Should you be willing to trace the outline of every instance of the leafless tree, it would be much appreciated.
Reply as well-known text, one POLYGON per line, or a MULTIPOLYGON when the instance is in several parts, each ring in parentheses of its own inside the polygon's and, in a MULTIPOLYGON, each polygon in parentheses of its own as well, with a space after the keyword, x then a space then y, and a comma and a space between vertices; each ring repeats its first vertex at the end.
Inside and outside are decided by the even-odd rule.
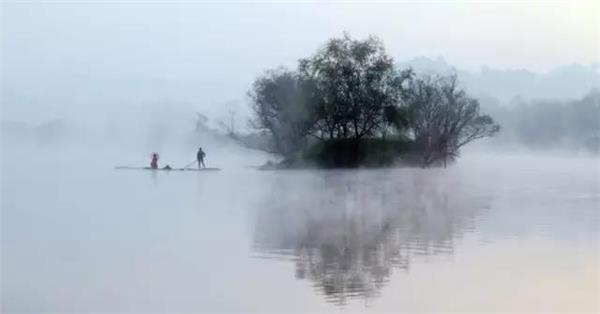
POLYGON ((218 124, 219 128, 226 132, 228 136, 234 139, 238 138, 237 127, 237 116, 238 118, 237 102, 230 102, 226 104, 227 108, 225 116, 218 120, 218 124))

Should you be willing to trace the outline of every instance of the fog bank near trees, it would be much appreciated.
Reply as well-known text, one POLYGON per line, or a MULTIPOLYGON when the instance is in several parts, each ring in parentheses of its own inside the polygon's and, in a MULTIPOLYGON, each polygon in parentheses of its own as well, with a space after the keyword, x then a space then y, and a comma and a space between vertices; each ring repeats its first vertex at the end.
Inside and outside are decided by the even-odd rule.
POLYGON ((492 143, 503 148, 518 147, 536 150, 564 150, 574 152, 582 152, 600 153, 600 90, 595 89, 580 98, 567 100, 518 100, 508 105, 503 105, 492 99, 482 99, 482 106, 503 125, 503 131, 492 143))
MULTIPOLYGON (((168 152, 184 155, 201 144, 212 150, 223 148, 223 159, 237 154, 261 156, 253 164, 275 157, 259 151, 277 152, 265 131, 258 131, 246 122, 250 117, 250 103, 254 100, 243 95, 222 95, 223 100, 212 104, 212 112, 203 111, 207 104, 200 104, 175 94, 168 98, 142 99, 132 102, 125 99, 108 101, 103 98, 93 99, 94 95, 90 95, 76 107, 94 107, 87 115, 65 114, 55 110, 51 98, 30 108, 47 107, 43 113, 32 110, 31 120, 13 119, 8 109, 15 107, 29 107, 30 96, 7 89, 2 92, 2 144, 5 150, 24 145, 39 150, 78 148, 93 151, 110 150, 122 155, 131 153, 144 161, 150 151, 168 152), (38 120, 41 113, 52 118, 38 120)), ((536 73, 523 69, 497 69, 485 66, 478 72, 468 71, 449 65, 443 58, 433 59, 420 57, 409 61, 392 62, 389 66, 399 71, 395 75, 399 78, 410 73, 411 78, 418 78, 433 83, 437 80, 455 77, 457 90, 462 91, 480 104, 482 110, 502 126, 502 130, 482 147, 502 150, 529 149, 544 152, 559 150, 566 152, 598 152, 600 132, 600 72, 597 64, 562 66, 545 73, 536 73)), ((390 150, 407 149, 406 138, 398 135, 415 136, 416 124, 408 125, 406 118, 407 103, 395 109, 384 102, 376 110, 383 109, 382 114, 371 120, 360 133, 376 133, 389 141, 396 139, 393 145, 382 145, 378 142, 371 142, 369 148, 386 152, 390 150)), ((296 73, 290 70, 278 69, 269 72, 287 82, 290 101, 301 103, 307 100, 298 88, 296 73)), ((395 83, 405 84, 392 99, 408 99, 408 79, 404 78, 395 83)), ((304 111, 289 111, 289 122, 306 119, 304 111)), ((341 137, 351 137, 352 129, 338 124, 341 137)), ((316 126, 322 128, 327 121, 320 120, 316 126)), ((314 133, 308 141, 315 144, 314 133)), ((305 143, 285 142, 293 146, 305 143)), ((135 90, 150 88, 139 85, 135 90)), ((113 97, 119 99, 120 89, 113 97)), ((296 132, 305 126, 297 125, 296 132)), ((335 149, 327 145, 321 149, 335 149)), ((346 120, 350 126, 353 121, 346 120)), ((302 86, 307 89, 316 87, 302 86)))
POLYGON ((398 63, 399 67, 410 67, 417 73, 424 74, 428 73, 445 74, 456 74, 469 92, 477 98, 493 98, 504 105, 516 101, 524 101, 537 99, 556 100, 577 99, 582 97, 593 89, 600 89, 600 63, 586 64, 574 64, 558 66, 548 72, 533 72, 525 68, 507 69, 497 68, 483 64, 479 71, 469 71, 449 64, 442 56, 434 59, 421 56, 410 60, 405 60, 398 63))

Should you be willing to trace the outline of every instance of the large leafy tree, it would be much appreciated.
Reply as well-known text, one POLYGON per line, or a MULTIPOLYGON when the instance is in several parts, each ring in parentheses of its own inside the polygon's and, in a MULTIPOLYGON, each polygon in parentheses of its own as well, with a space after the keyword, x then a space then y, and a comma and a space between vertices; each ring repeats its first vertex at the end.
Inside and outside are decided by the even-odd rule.
POLYGON ((410 77, 410 71, 397 72, 394 66, 393 59, 387 55, 381 41, 375 37, 370 37, 365 40, 355 40, 344 34, 344 37, 331 39, 314 55, 310 58, 300 60, 299 71, 301 77, 314 83, 319 98, 314 108, 318 118, 315 122, 313 133, 316 137, 326 139, 358 139, 376 134, 385 126, 385 121, 384 109, 396 106, 400 102, 403 82, 410 77))

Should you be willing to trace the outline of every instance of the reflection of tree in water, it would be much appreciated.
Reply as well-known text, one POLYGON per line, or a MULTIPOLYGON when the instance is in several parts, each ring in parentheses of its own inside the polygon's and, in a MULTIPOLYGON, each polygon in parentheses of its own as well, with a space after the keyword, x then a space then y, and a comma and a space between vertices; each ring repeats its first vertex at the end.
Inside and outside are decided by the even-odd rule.
POLYGON ((474 215, 485 206, 486 197, 475 197, 476 193, 462 182, 451 179, 436 170, 406 170, 389 173, 375 171, 361 172, 328 172, 324 174, 295 173, 278 176, 269 195, 259 209, 254 239, 255 250, 259 257, 293 259, 296 266, 296 278, 309 280, 333 303, 344 304, 348 298, 359 297, 370 299, 378 294, 380 289, 387 281, 394 269, 408 270, 412 257, 419 255, 426 256, 442 253, 453 253, 454 242, 472 225, 474 215))

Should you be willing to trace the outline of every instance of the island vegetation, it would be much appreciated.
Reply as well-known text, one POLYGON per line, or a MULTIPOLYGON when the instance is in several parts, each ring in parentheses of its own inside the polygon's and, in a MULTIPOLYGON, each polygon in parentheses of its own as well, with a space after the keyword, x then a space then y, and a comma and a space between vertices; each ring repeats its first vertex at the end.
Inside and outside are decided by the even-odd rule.
POLYGON ((282 67, 267 71, 256 79, 249 93, 254 114, 251 125, 267 138, 267 143, 262 145, 263 149, 283 156, 282 162, 270 166, 286 168, 313 167, 323 168, 392 166, 401 162, 424 167, 444 165, 458 157, 461 148, 472 141, 496 134, 501 127, 489 116, 481 113, 478 100, 469 96, 460 85, 456 76, 417 75, 410 69, 399 69, 385 50, 383 43, 377 37, 371 36, 364 40, 356 40, 346 34, 342 37, 331 39, 312 56, 299 60, 297 68, 293 71, 282 67))

